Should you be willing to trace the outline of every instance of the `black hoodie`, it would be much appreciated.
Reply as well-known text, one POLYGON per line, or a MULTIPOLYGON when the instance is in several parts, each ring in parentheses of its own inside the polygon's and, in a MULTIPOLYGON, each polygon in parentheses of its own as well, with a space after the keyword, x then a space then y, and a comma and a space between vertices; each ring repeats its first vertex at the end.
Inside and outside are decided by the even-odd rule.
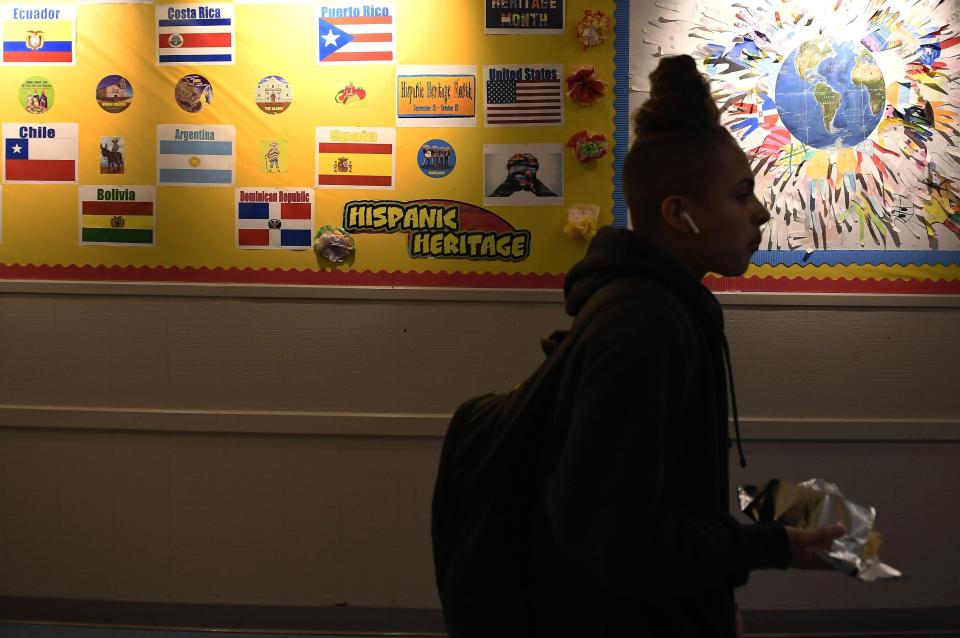
POLYGON ((536 597, 539 601, 538 637, 577 636, 733 637, 735 630, 733 589, 745 583, 750 569, 787 566, 790 548, 782 526, 741 525, 728 514, 728 407, 722 310, 713 295, 672 257, 631 231, 606 228, 597 235, 584 259, 570 270, 565 285, 567 311, 575 316, 594 293, 613 281, 629 278, 633 283, 596 310, 565 360, 555 414, 558 439, 563 446, 555 472, 549 477, 544 495, 553 546, 545 548, 536 597))

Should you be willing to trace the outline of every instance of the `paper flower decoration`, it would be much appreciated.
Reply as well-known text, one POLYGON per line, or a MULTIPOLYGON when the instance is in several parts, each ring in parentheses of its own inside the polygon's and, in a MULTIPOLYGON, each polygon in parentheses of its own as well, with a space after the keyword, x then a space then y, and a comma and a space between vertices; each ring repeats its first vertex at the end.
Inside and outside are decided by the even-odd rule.
POLYGON ((577 37, 583 44, 584 49, 604 44, 612 28, 612 19, 605 13, 598 10, 587 9, 582 17, 576 25, 576 33, 577 37))
POLYGON ((317 255, 332 262, 342 262, 353 252, 355 245, 352 235, 342 227, 334 227, 330 225, 324 225, 318 229, 314 239, 313 247, 317 255))
POLYGON ((584 106, 589 106, 598 102, 606 92, 608 84, 597 77, 594 66, 584 65, 574 69, 566 78, 567 94, 574 102, 584 106))
POLYGON ((574 149, 575 156, 578 162, 582 164, 588 163, 604 157, 607 152, 607 139, 605 135, 591 132, 586 130, 581 130, 570 138, 567 143, 567 147, 574 149))
POLYGON ((575 205, 568 209, 568 216, 564 231, 568 236, 581 238, 588 242, 591 241, 596 234, 598 229, 598 219, 600 210, 599 206, 592 204, 586 205, 575 205))

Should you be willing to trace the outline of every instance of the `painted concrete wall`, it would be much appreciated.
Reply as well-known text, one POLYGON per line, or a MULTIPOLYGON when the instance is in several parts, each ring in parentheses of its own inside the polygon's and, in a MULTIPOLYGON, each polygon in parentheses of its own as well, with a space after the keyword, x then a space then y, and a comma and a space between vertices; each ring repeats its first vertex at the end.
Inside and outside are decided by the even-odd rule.
MULTIPOLYGON (((466 396, 513 386, 540 360, 538 338, 567 323, 557 294, 405 291, 320 292, 227 288, 24 285, 4 284, 0 303, 0 595, 159 601, 436 607, 429 544, 429 498, 447 414, 466 396)), ((955 392, 960 354, 959 305, 859 306, 862 300, 845 298, 833 306, 816 305, 816 298, 724 298, 749 462, 733 482, 820 477, 835 478, 847 493, 878 507, 886 561, 911 574, 907 582, 867 585, 833 574, 757 573, 739 597, 746 607, 772 609, 960 606, 960 555, 955 548, 960 490, 960 427, 955 392)))

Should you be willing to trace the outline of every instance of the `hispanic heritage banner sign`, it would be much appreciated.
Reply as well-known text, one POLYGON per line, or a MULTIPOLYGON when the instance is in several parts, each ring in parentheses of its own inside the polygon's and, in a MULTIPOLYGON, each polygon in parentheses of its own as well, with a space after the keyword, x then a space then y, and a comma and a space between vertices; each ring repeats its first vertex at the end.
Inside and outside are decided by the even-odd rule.
POLYGON ((313 194, 310 188, 236 188, 236 227, 237 247, 243 249, 289 249, 302 250, 311 247, 313 228, 313 194))
POLYGON ((395 59, 395 0, 382 0, 378 2, 366 2, 354 0, 326 0, 316 7, 317 39, 317 64, 393 63, 395 59))
POLYGON ((100 245, 104 244, 121 245, 151 246, 155 245, 155 187, 147 185, 139 186, 118 186, 108 185, 90 186, 84 185, 79 187, 80 243, 100 245))
POLYGON ((182 125, 160 124, 157 128, 158 150, 158 185, 169 185, 231 186, 234 180, 236 127, 228 125, 182 125))
POLYGON ((76 5, 14 4, 5 3, 0 8, 0 30, 3 44, 2 63, 17 65, 70 65, 75 63, 76 23, 76 5))
POLYGON ((157 64, 163 65, 234 64, 234 8, 232 4, 217 3, 213 4, 181 4, 156 6, 157 35, 157 64))
POLYGON ((396 130, 391 128, 323 127, 316 127, 317 173, 317 187, 343 189, 395 189, 395 164, 396 130))
POLYGON ((562 34, 564 30, 564 0, 485 0, 485 34, 496 34, 525 33, 530 34, 562 34))
POLYGON ((3 182, 8 183, 77 183, 77 159, 79 126, 75 123, 54 123, 42 125, 34 123, 3 123, 2 130, 4 149, 3 182))

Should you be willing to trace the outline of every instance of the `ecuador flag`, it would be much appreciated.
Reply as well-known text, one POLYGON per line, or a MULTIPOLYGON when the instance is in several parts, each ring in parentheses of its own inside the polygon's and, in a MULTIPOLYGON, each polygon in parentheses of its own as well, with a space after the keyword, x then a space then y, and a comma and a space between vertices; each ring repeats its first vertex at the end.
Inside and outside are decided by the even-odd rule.
POLYGON ((395 189, 395 152, 396 130, 391 128, 316 127, 317 155, 317 186, 321 188, 395 189))
POLYGON ((80 206, 80 244, 106 244, 155 245, 155 217, 154 213, 155 191, 154 186, 79 186, 80 206))
POLYGON ((12 6, 8 5, 0 9, 3 45, 2 62, 6 64, 71 64, 75 63, 76 8, 72 5, 44 5, 12 6))

